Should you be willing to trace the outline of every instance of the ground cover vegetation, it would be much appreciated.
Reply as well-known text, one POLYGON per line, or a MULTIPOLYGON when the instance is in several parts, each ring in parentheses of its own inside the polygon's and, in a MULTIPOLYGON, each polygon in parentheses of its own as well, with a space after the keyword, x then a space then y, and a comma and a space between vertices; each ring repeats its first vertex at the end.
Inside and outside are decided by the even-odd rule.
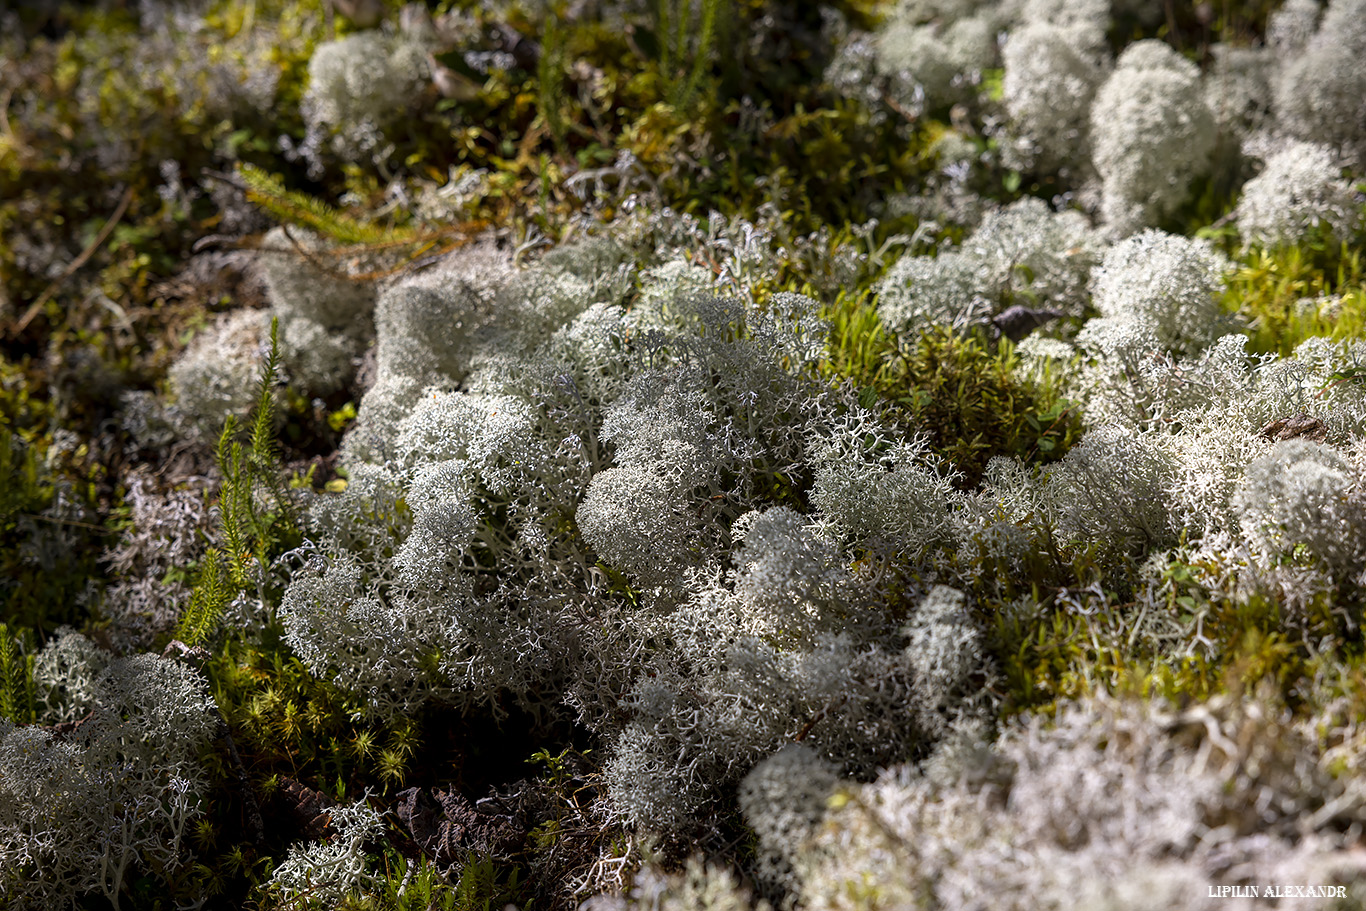
POLYGON ((9 908, 687 909, 1271 907, 1245 888, 1287 882, 1320 890, 1319 907, 1366 907, 1366 778, 1366 278, 1360 256, 1366 233, 1366 5, 1359 0, 1155 4, 1117 0, 854 0, 810 5, 751 0, 428 0, 110 0, 93 6, 38 2, 0 13, 0 900, 9 908))

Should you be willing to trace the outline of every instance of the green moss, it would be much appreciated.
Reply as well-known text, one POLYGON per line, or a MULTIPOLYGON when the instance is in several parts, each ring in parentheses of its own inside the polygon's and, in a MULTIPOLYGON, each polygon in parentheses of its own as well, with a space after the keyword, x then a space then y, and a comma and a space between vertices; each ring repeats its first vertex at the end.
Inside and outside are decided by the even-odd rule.
POLYGON ((1037 374, 1038 380, 1023 375, 1012 345, 1006 339, 994 346, 979 336, 959 336, 941 327, 930 327, 915 342, 902 346, 886 333, 867 297, 842 296, 830 310, 832 329, 830 372, 854 382, 860 389, 860 399, 866 407, 882 406, 889 418, 908 432, 927 433, 932 450, 959 474, 958 485, 968 490, 979 483, 987 463, 994 456, 1014 456, 1028 463, 1044 463, 1061 458, 1081 437, 1080 410, 1062 395, 1061 378, 1046 370, 1037 374))
POLYGON ((1279 600, 1265 593, 1212 597, 1201 579, 1218 568, 1200 561, 1189 563, 1177 552, 1166 566, 1160 589, 1143 588, 1141 597, 1075 584, 1050 590, 1036 585, 1032 596, 1011 603, 989 602, 980 608, 992 651, 1003 674, 1002 709, 1006 717, 1023 711, 1050 710, 1059 700, 1076 699, 1098 689, 1147 697, 1157 695, 1176 701, 1205 701, 1219 694, 1248 692, 1269 685, 1291 708, 1302 704, 1328 669, 1349 665, 1361 647, 1353 628, 1361 609, 1354 605, 1361 595, 1345 591, 1319 594, 1291 615, 1279 600), (1075 611, 1066 595, 1070 589, 1085 598, 1085 611, 1075 611))
POLYGON ((387 844, 379 859, 383 866, 383 878, 369 896, 346 899, 337 911, 489 911, 511 905, 524 905, 528 883, 519 867, 484 858, 471 858, 453 883, 426 858, 414 860, 402 856, 387 844))
POLYGON ((270 622, 255 637, 231 636, 205 668, 214 696, 241 749, 264 778, 284 774, 311 784, 336 797, 373 787, 386 793, 398 789, 409 773, 408 763, 420 742, 415 720, 401 717, 388 725, 355 720, 365 715, 364 700, 314 676, 286 646, 281 626, 270 622))
POLYGON ((17 725, 30 724, 35 720, 36 704, 33 673, 33 657, 31 648, 27 647, 22 630, 13 635, 6 624, 0 622, 0 718, 17 725))
POLYGON ((1251 349, 1258 352, 1288 354, 1306 339, 1320 335, 1337 339, 1360 338, 1366 333, 1366 279, 1359 247, 1334 240, 1326 232, 1299 245, 1276 248, 1253 248, 1239 256, 1236 268, 1227 281, 1225 308, 1250 320, 1251 349))

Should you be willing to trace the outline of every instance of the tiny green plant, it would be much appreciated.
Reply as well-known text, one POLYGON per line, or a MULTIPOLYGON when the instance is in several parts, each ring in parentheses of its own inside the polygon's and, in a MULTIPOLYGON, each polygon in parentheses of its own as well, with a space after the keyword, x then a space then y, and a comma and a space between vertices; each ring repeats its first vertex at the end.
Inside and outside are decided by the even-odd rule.
POLYGON ((552 12, 546 18, 542 39, 542 52, 537 63, 537 79, 538 103, 541 115, 557 146, 564 147, 568 127, 564 112, 566 100, 563 88, 564 42, 558 15, 552 12))
POLYGON ((201 565, 199 578, 176 632, 176 638, 190 646, 200 645, 213 635, 226 605, 255 580, 259 587, 264 584, 264 572, 272 553, 286 535, 297 529, 297 517, 283 483, 279 452, 274 438, 275 406, 274 388, 279 372, 278 318, 272 320, 270 349, 260 372, 249 440, 245 446, 237 437, 237 422, 231 415, 226 422, 217 447, 217 460, 224 479, 220 495, 220 546, 209 549, 201 565), (262 509, 258 491, 265 491, 269 508, 262 509))
POLYGON ((28 724, 35 720, 35 696, 33 672, 34 656, 25 653, 21 635, 18 631, 12 632, 6 624, 0 622, 0 717, 16 724, 28 724))
POLYGON ((700 8, 694 13, 692 0, 656 0, 654 15, 657 30, 655 36, 658 45, 660 70, 665 86, 665 100, 677 110, 687 110, 697 97, 712 56, 729 0, 701 0, 700 8))

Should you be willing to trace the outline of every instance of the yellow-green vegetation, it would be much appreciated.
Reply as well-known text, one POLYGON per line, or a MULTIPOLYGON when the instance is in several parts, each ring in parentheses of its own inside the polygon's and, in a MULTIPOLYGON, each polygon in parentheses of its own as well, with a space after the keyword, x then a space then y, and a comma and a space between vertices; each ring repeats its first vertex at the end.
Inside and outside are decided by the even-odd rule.
POLYGON ((1250 319, 1251 348, 1260 352, 1288 354, 1306 339, 1319 336, 1337 339, 1361 338, 1366 327, 1366 277, 1362 273, 1361 250, 1358 244, 1329 237, 1316 237, 1303 244, 1273 248, 1253 248, 1241 255, 1227 286, 1226 307, 1250 319))
POLYGON ((1226 693, 1244 693, 1267 683, 1292 706, 1305 699, 1305 687, 1320 675, 1360 663, 1361 647, 1342 618, 1333 616, 1333 601, 1326 595, 1313 600, 1305 617, 1286 617, 1282 606, 1260 596, 1244 601, 1210 597, 1205 589, 1192 583, 1183 566, 1175 563, 1163 588, 1127 601, 1113 594, 1058 587, 1028 610, 1007 609, 987 618, 1005 679, 1003 710, 1007 715, 1031 711, 1051 711, 1060 703, 1100 692, 1164 698, 1179 704, 1198 702, 1226 693), (1303 645, 1307 638, 1332 645, 1316 654, 1303 645))
POLYGON ((30 648, 24 648, 22 628, 13 635, 6 624, 0 623, 0 717, 14 724, 31 724, 35 719, 35 694, 33 676, 33 656, 30 648))
POLYGON ((285 488, 275 440, 275 386, 279 368, 278 321, 272 322, 269 350, 259 377, 248 446, 236 439, 237 425, 230 415, 219 438, 215 461, 223 475, 219 505, 221 548, 211 547, 205 554, 193 595, 181 618, 175 637, 193 648, 213 636, 226 605, 236 595, 251 586, 263 591, 268 566, 275 557, 299 540, 298 518, 285 488), (269 505, 263 510, 259 504, 263 499, 269 505))
POLYGON ((988 460, 995 456, 1017 457, 1030 464, 1042 464, 1061 458, 1082 435, 1080 407, 1065 397, 1060 377, 1046 365, 1034 376, 1024 374, 1010 340, 991 341, 985 332, 963 336, 933 325, 909 345, 888 337, 866 297, 841 296, 832 308, 831 372, 858 385, 863 404, 886 408, 890 419, 910 433, 926 433, 933 451, 957 473, 956 483, 965 489, 978 487, 988 460))
POLYGON ((420 742, 417 718, 397 719, 387 726, 363 720, 364 704, 355 697, 312 675, 287 648, 278 625, 272 624, 251 637, 229 636, 205 668, 220 707, 239 741, 238 747, 251 767, 262 772, 270 770, 267 780, 282 775, 313 783, 335 800, 371 788, 381 793, 396 794, 410 774, 414 751, 420 742))

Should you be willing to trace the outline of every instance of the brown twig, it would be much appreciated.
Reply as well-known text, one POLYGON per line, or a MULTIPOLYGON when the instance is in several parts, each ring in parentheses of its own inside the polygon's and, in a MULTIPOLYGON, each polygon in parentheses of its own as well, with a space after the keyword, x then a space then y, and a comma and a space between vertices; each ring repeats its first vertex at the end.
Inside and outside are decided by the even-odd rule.
POLYGON ((221 248, 231 250, 248 249, 242 243, 242 238, 229 235, 211 234, 200 238, 192 245, 191 252, 197 254, 209 249, 221 248))
POLYGON ((15 336, 24 331, 45 304, 52 298, 66 280, 87 262, 94 253, 108 238, 129 207, 134 193, 133 187, 129 186, 125 191, 115 211, 107 221, 97 236, 65 270, 59 277, 55 279, 29 307, 12 329, 11 334, 15 336))
POLYGON ((884 103, 907 122, 913 124, 917 123, 918 119, 917 115, 903 106, 888 92, 883 92, 882 97, 884 103))
POLYGON ((1072 411, 1072 406, 1068 406, 1063 409, 1047 428, 1043 429, 1037 438, 1034 445, 1024 460, 1026 463, 1033 459, 1039 452, 1039 441, 1050 434, 1063 420, 1071 415, 1072 411))
POLYGON ((344 280, 348 277, 345 274, 323 263, 319 260, 297 240, 291 232, 289 225, 283 224, 280 228, 297 253, 324 274, 344 280))
POLYGON ((201 169, 201 174, 227 184, 244 193, 250 192, 251 188, 234 175, 205 167, 201 169))
POLYGON ((21 512, 16 514, 21 517, 39 521, 88 529, 104 534, 119 534, 114 530, 90 523, 69 519, 47 516, 33 513, 21 512))

